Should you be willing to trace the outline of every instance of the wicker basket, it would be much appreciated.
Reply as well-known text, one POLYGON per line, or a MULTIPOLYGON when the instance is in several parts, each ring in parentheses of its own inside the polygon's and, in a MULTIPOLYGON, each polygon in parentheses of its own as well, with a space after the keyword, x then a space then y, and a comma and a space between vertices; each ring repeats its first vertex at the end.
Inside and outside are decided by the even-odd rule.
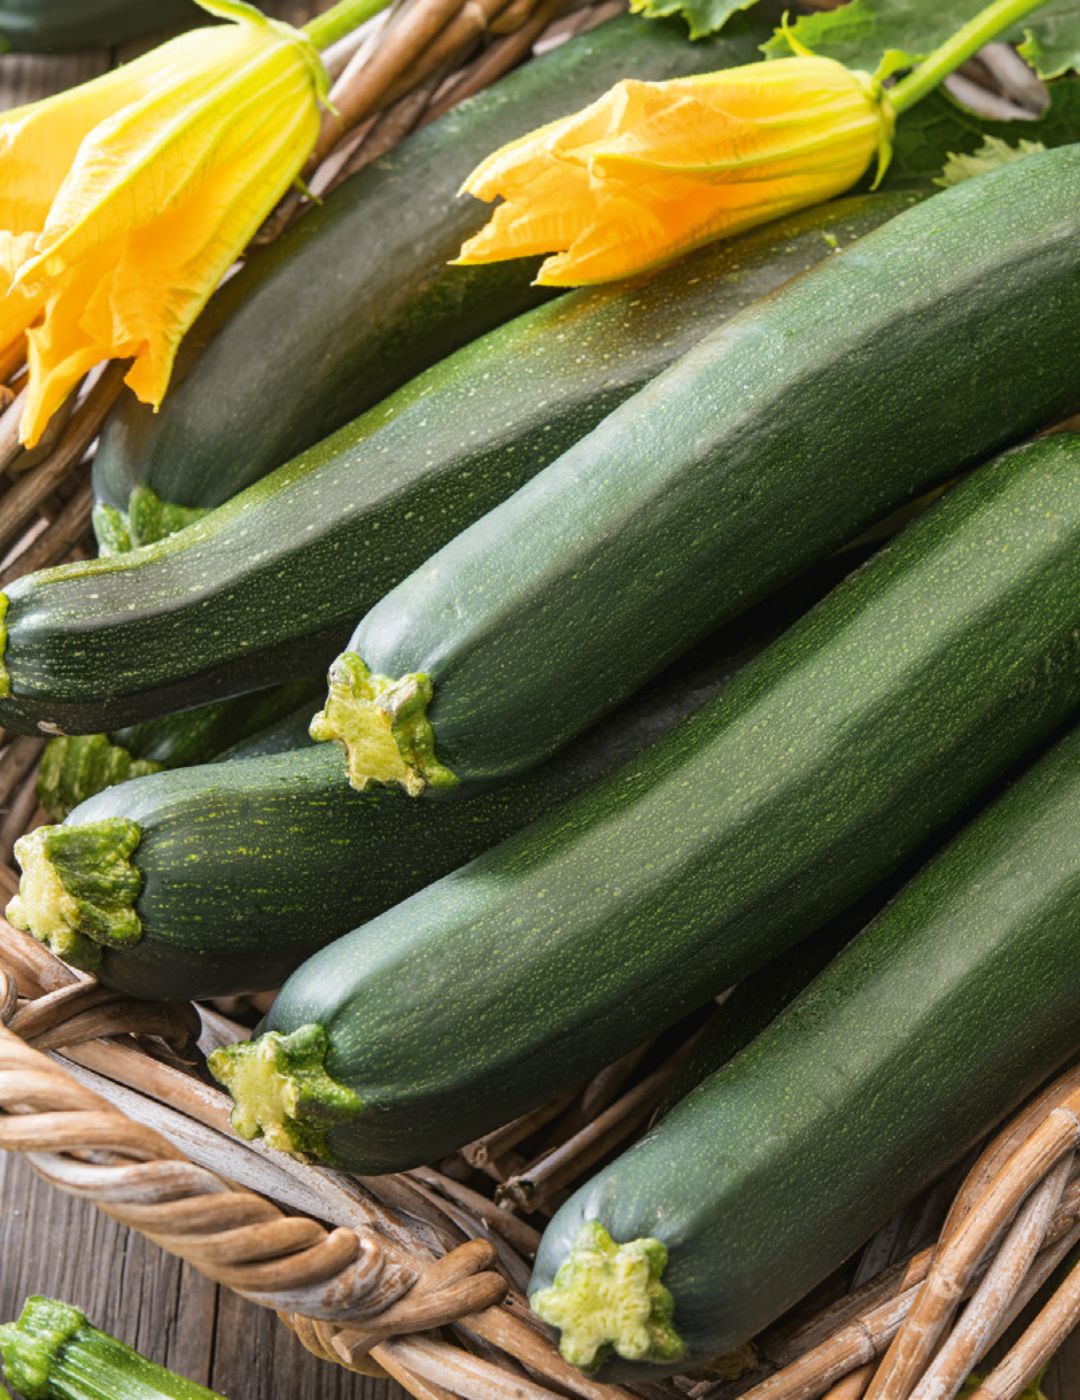
MULTIPOLYGON (((347 1369, 392 1376, 420 1400, 631 1400, 816 1400, 857 1400, 871 1388, 874 1400, 949 1396, 1080 1243, 1080 1068, 1064 1074, 988 1144, 960 1183, 955 1174, 902 1214, 809 1302, 748 1346, 697 1375, 625 1388, 595 1383, 565 1363, 530 1313, 524 1295, 541 1222, 584 1174, 643 1127, 680 1064, 694 1032, 690 1026, 612 1065, 583 1087, 471 1144, 446 1162, 402 1174, 362 1180, 294 1162, 231 1133, 227 1100, 202 1070, 206 1052, 247 1032, 217 1009, 133 1002, 71 971, 31 938, 0 922, 0 1147, 26 1153, 35 1170, 59 1189, 80 1196, 251 1301, 274 1310, 314 1354, 347 1369)), ((329 129, 312 185, 321 191, 528 55, 621 10, 621 0, 574 8, 562 0, 401 0, 330 56, 338 81, 333 100, 352 128, 342 139, 329 129)), ((17 366, 0 389, 0 587, 23 572, 91 552, 87 455, 121 386, 113 368, 89 382, 40 448, 28 454, 17 445, 20 377, 17 366)), ((1013 1400, 1080 1318, 1079 1267, 1066 1274, 1029 1327, 984 1382, 977 1400, 1013 1400)), ((18 886, 11 853, 15 837, 41 820, 33 787, 41 741, 0 733, 0 899, 18 886)), ((958 82, 984 84, 982 99, 993 116, 1023 97, 1024 84, 1007 53, 995 52, 958 82)), ((30 71, 52 87, 91 75, 109 60, 98 54, 64 69, 47 62, 30 71)), ((289 199, 260 235, 272 238, 297 211, 289 199)), ((295 19, 317 7, 297 1, 270 7, 295 19)))

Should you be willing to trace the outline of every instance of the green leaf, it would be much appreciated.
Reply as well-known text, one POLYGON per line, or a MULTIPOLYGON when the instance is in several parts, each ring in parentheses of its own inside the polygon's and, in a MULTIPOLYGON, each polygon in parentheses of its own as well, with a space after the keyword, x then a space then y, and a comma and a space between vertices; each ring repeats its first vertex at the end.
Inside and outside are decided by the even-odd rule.
MULTIPOLYGON (((813 52, 836 59, 851 68, 874 72, 887 51, 895 51, 896 59, 891 68, 908 67, 942 43, 984 8, 984 0, 853 0, 837 9, 803 16, 791 28, 793 37, 813 52)), ((779 30, 762 48, 768 58, 788 57, 792 50, 783 32, 779 30)))
POLYGON ((1024 25, 1024 40, 1018 51, 1042 78, 1055 78, 1068 71, 1080 69, 1080 9, 1074 0, 1052 0, 1033 15, 1024 25))
MULTIPOLYGON (((851 0, 837 9, 803 16, 791 27, 793 37, 814 52, 836 59, 853 68, 874 72, 885 55, 894 50, 897 60, 890 63, 888 72, 913 65, 985 8, 985 0, 862 0, 851 0)), ((1053 78, 1080 66, 1080 7, 1075 0, 1050 0, 1020 25, 1001 36, 1015 43, 1023 39, 1020 52, 1042 78, 1053 78)), ((762 49, 768 58, 787 57, 792 50, 783 32, 778 30, 762 49)))
POLYGON ((954 152, 950 154, 940 177, 935 178, 934 184, 944 188, 948 188, 1029 155, 1045 151, 1047 147, 1041 142, 1021 139, 1015 147, 1002 138, 989 135, 976 150, 969 154, 954 152))
POLYGON ((994 122, 982 120, 941 92, 935 93, 903 116, 897 127, 891 162, 881 188, 923 188, 939 176, 950 157, 972 155, 990 138, 997 138, 1013 147, 1020 141, 1038 142, 1048 148, 1080 141, 1080 79, 1068 78, 1050 85, 1051 102, 1047 112, 1039 121, 994 122))
POLYGON ((630 10, 652 20, 680 14, 689 25, 691 39, 698 39, 720 31, 731 17, 737 13, 752 7, 756 0, 631 0, 630 10))

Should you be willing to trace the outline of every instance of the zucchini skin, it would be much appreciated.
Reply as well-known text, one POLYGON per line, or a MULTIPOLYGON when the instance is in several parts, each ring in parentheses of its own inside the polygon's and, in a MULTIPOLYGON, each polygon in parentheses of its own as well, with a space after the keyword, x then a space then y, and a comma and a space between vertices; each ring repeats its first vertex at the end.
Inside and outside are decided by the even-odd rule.
POLYGON ((141 923, 141 938, 127 947, 105 948, 98 973, 103 981, 143 997, 187 999, 275 988, 311 953, 488 848, 629 759, 718 692, 731 675, 804 610, 808 597, 819 597, 856 564, 840 557, 686 655, 651 689, 627 702, 601 734, 589 735, 531 774, 468 803, 443 804, 435 812, 390 789, 359 795, 350 788, 329 746, 295 745, 296 716, 239 747, 239 754, 277 755, 154 775, 111 789, 78 808, 67 823, 71 827, 119 818, 137 822, 141 836, 131 861, 142 879, 135 909, 141 923))
MULTIPOLYGON (((287 734, 295 741, 283 745, 291 748, 306 740, 306 733, 297 734, 297 706, 310 719, 321 682, 309 679, 288 683, 260 694, 246 695, 163 716, 110 734, 62 736, 50 740, 45 748, 37 782, 38 799, 52 820, 63 820, 77 805, 110 786, 165 768, 169 769, 207 762, 246 740, 258 741, 263 730, 287 721, 287 734)), ((278 742, 268 736, 259 747, 278 742)))
POLYGON ((29 1400, 119 1400, 226 1400, 221 1395, 159 1365, 116 1338, 94 1327, 80 1310, 58 1300, 36 1295, 27 1298, 18 1320, 0 1327, 0 1347, 6 1378, 29 1400))
POLYGON ((327 1157, 352 1170, 380 1173, 435 1159, 585 1078, 813 931, 878 882, 1080 707, 1080 436, 1057 436, 1002 457, 963 481, 737 675, 718 696, 632 762, 509 840, 315 955, 290 977, 262 1025, 284 1035, 315 1024, 326 1034, 325 1072, 362 1101, 365 1111, 325 1126, 327 1157))
MULTIPOLYGON (((464 531, 392 591, 361 621, 331 681, 330 703, 319 736, 349 739, 348 722, 356 711, 393 713, 394 695, 401 694, 403 723, 393 731, 403 755, 418 718, 410 699, 419 684, 433 691, 422 743, 436 754, 429 766, 422 753, 403 782, 447 796, 508 777, 553 752, 699 636, 913 495, 1080 406, 1080 377, 1060 346, 1074 341, 1073 323, 1058 314, 1080 315, 1080 145, 1038 155, 936 194, 719 328, 501 505, 464 531), (388 692, 372 707, 361 666, 388 692), (332 719, 339 694, 344 724, 332 719)), ((349 767, 364 782, 363 747, 353 743, 349 767)))
POLYGON ((16 51, 41 52, 59 52, 115 45, 142 34, 196 21, 209 22, 207 15, 190 0, 0 0, 0 51, 6 46, 16 51))
MULTIPOLYGON (((675 1298, 675 1325, 688 1347, 683 1366, 739 1346, 798 1300, 1025 1097, 1080 1045, 1080 731, 1074 731, 957 836, 799 999, 733 1061, 708 1079, 646 1137, 579 1190, 551 1221, 541 1244, 530 1293, 550 1285, 583 1222, 598 1219, 619 1241, 655 1236, 670 1250, 663 1281, 675 1298)), ((602 1374, 643 1377, 654 1369, 611 1359, 602 1374)))
POLYGON ((310 747, 309 727, 312 714, 312 706, 309 699, 288 714, 247 737, 241 739, 215 756, 213 761, 218 762, 270 756, 310 747))
POLYGON ((100 731, 325 668, 344 643, 357 616, 461 529, 515 490, 718 323, 830 253, 829 236, 844 245, 906 207, 912 196, 862 196, 798 216, 702 254, 646 281, 568 294, 489 334, 427 372, 381 405, 184 531, 137 552, 60 567, 21 579, 10 587, 5 656, 15 696, 0 701, 0 724, 31 729, 44 720, 68 732, 100 731))
POLYGON ((699 1034, 690 1054, 655 1111, 657 1119, 663 1118, 703 1081, 735 1057, 787 1008, 884 906, 902 883, 894 875, 815 934, 745 978, 732 992, 699 1034))
POLYGON ((740 15, 713 41, 690 44, 678 22, 645 25, 631 17, 616 19, 523 66, 397 146, 391 153, 349 178, 273 244, 257 253, 213 297, 180 348, 168 396, 157 415, 127 395, 105 427, 93 470, 96 499, 125 513, 134 487, 149 487, 157 498, 186 507, 214 507, 335 430, 440 359, 551 294, 531 286, 538 258, 474 268, 448 266, 462 244, 489 217, 489 207, 457 192, 471 169, 494 148, 600 95, 620 78, 662 79, 752 61, 780 12, 779 4, 767 4, 762 15, 740 15))

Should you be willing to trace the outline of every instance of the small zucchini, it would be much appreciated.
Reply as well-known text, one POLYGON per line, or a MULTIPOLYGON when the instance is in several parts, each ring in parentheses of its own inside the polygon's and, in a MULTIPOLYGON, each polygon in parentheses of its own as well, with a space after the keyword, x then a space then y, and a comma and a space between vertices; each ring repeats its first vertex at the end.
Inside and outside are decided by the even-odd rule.
MULTIPOLYGON (((310 680, 289 683, 260 694, 239 697, 164 716, 114 733, 55 737, 45 745, 37 782, 38 801, 53 821, 63 820, 77 805, 106 788, 166 768, 176 768, 206 762, 286 718, 291 720, 300 705, 309 719, 314 706, 305 702, 318 694, 318 682, 310 680)), ((300 734, 295 743, 302 743, 307 735, 300 734)), ((289 733, 296 734, 295 720, 289 733)))
POLYGON ((169 999, 227 995, 276 987, 310 953, 470 859, 624 762, 716 693, 733 672, 856 563, 840 557, 683 658, 657 685, 624 706, 600 735, 588 735, 545 766, 469 803, 442 804, 435 814, 391 788, 360 797, 350 787, 333 750, 308 743, 296 749, 296 715, 238 748, 267 756, 148 776, 103 793, 75 810, 65 826, 40 828, 17 844, 16 855, 25 864, 20 894, 7 913, 69 961, 134 994, 169 999))
MULTIPOLYGON (((313 956, 289 978, 263 1023, 263 1035, 214 1057, 211 1066, 235 1097, 237 1130, 366 1173, 396 1170, 438 1158, 580 1081, 814 931, 893 870, 1080 708, 1080 436, 1056 435, 998 459, 962 481, 741 671, 710 701, 640 755, 507 841, 313 956)), ((432 814, 470 804, 412 803, 432 814)))
POLYGON ((573 1195, 545 1231, 530 1289, 533 1310, 560 1330, 563 1356, 581 1366, 626 1378, 691 1367, 745 1342, 826 1277, 895 1212, 963 1154, 1080 1046, 1080 731, 1074 731, 949 844, 827 970, 742 1053, 699 1086, 647 1136, 573 1195), (623 1329, 614 1316, 634 1316, 632 1271, 621 1265, 647 1259, 652 1312, 643 1300, 640 1326, 623 1329), (625 1279, 601 1300, 596 1284, 625 1279))
POLYGON ((0 617, 0 655, 1 725, 69 732, 101 731, 325 668, 346 640, 356 617, 461 529, 514 491, 724 319, 907 207, 913 196, 865 196, 809 212, 705 252, 658 275, 624 286, 582 290, 549 303, 466 347, 324 442, 171 538, 132 553, 67 565, 19 580, 9 588, 5 655, 0 617))
POLYGON ((256 252, 211 300, 182 345, 167 396, 158 414, 127 395, 104 429, 94 466, 95 521, 102 543, 112 551, 149 542, 190 522, 195 513, 216 506, 349 421, 438 360, 551 294, 531 285, 538 259, 469 269, 449 266, 464 240, 480 228, 490 211, 477 199, 455 197, 468 172, 494 148, 598 97, 621 77, 661 80, 752 61, 781 13, 775 0, 735 18, 716 39, 692 44, 677 20, 648 25, 633 17, 617 18, 523 66, 397 145, 393 151, 346 180, 270 246, 256 252))
POLYGON ((984 456, 1080 407, 1080 377, 1067 353, 1080 307, 1080 145, 1032 156, 937 194, 720 327, 509 498, 446 545, 367 613, 331 674, 328 702, 312 733, 341 743, 354 784, 396 780, 413 793, 459 794, 526 769, 595 721, 698 637, 892 508, 984 456))
POLYGON ((81 1311, 63 1302, 40 1296, 28 1297, 17 1322, 0 1327, 0 1347, 7 1379, 26 1400, 127 1400, 224 1400, 224 1397, 147 1359, 128 1345, 92 1326, 81 1311))

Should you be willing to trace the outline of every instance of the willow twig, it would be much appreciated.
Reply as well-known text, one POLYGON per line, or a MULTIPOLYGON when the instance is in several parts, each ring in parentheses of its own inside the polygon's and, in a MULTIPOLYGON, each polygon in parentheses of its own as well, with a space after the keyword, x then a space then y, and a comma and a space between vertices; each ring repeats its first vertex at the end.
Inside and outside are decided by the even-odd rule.
POLYGON ((497 1189, 496 1200, 506 1199, 529 1211, 543 1210, 556 1194, 578 1175, 596 1162, 643 1123, 662 1095, 677 1069, 677 1063, 669 1062, 637 1084, 583 1129, 530 1165, 521 1174, 509 1179, 497 1189))
POLYGON ((88 528, 93 500, 91 484, 88 480, 81 483, 53 520, 0 572, 0 588, 21 575, 61 562, 88 528))
POLYGON ((100 431, 102 424, 121 394, 126 364, 114 363, 105 369, 80 403, 52 453, 32 471, 26 473, 0 497, 0 549, 16 536, 32 512, 76 466, 100 431))
POLYGON ((1025 108, 1036 118, 1045 114, 1050 102, 1050 94, 1046 85, 1020 56, 1012 46, 1003 42, 994 42, 984 47, 979 56, 984 66, 1006 96, 1025 108))
POLYGON ((928 1363, 938 1342, 986 1253, 1035 1184, 1045 1176, 1061 1157, 1074 1149, 1080 1136, 1080 1122, 1077 1117, 1080 1094, 1075 1094, 1053 1109, 1031 1136, 1003 1166, 987 1190, 978 1210, 973 1210, 943 1244, 913 1306, 866 1394, 869 1400, 904 1400, 928 1363))
POLYGON ((1003 1361, 993 1369, 969 1400, 1013 1400, 1036 1378, 1080 1321, 1080 1263, 1073 1268, 1065 1281, 1003 1361))
POLYGON ((547 1103, 475 1140, 461 1149, 461 1154, 470 1165, 477 1168, 483 1168, 494 1161, 501 1160, 507 1153, 555 1118, 576 1098, 580 1089, 576 1088, 554 1098, 547 1103))
POLYGON ((1005 1315, 1041 1249, 1073 1164, 1073 1158, 1071 1154, 1062 1158, 1026 1201, 1016 1217, 1001 1247, 951 1333, 911 1394, 913 1400, 952 1400, 971 1372, 986 1353, 1005 1315))

